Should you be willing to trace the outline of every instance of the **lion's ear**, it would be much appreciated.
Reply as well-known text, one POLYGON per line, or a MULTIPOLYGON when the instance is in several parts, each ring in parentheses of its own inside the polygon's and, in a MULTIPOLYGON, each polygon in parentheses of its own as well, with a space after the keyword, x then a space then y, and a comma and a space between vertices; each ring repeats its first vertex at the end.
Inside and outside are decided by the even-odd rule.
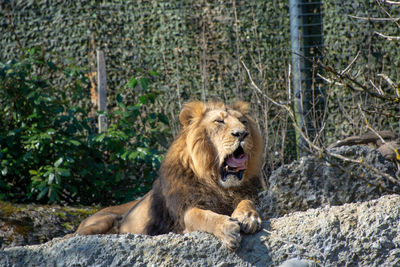
POLYGON ((248 114, 250 109, 250 106, 248 102, 242 101, 238 101, 234 103, 233 103, 232 107, 233 109, 238 111, 242 113, 243 114, 248 114))
POLYGON ((180 113, 179 118, 180 121, 183 127, 185 127, 195 120, 196 118, 200 118, 204 113, 206 111, 206 107, 204 103, 199 101, 195 101, 191 102, 185 103, 180 113))

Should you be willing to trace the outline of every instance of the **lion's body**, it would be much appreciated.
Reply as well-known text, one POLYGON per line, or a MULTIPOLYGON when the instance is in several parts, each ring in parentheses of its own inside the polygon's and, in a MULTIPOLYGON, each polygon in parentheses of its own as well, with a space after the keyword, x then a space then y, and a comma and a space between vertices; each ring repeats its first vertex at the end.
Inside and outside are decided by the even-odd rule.
POLYGON ((238 231, 253 232, 259 229, 261 221, 253 205, 256 199, 259 180, 259 167, 262 145, 260 133, 255 123, 248 115, 248 105, 242 102, 236 103, 231 108, 219 102, 206 103, 193 102, 186 104, 180 115, 180 121, 184 127, 169 149, 161 166, 158 179, 154 182, 152 190, 138 201, 104 209, 84 221, 76 232, 82 234, 105 233, 130 233, 156 235, 171 232, 180 233, 198 230, 213 233, 231 248, 236 248, 241 239, 238 231), (99 226, 97 232, 93 229, 95 225, 99 226), (87 231, 88 226, 92 227, 91 231, 87 231))

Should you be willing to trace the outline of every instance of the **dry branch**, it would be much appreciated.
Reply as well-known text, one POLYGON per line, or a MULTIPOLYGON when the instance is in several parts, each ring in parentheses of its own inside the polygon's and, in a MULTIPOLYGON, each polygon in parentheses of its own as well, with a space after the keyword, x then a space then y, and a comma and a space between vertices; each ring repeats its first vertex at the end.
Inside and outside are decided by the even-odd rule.
MULTIPOLYGON (((331 67, 318 62, 318 65, 323 68, 326 72, 331 73, 335 76, 335 78, 341 82, 341 84, 342 84, 348 88, 353 91, 360 92, 364 92, 371 96, 382 100, 396 103, 399 101, 398 97, 392 97, 385 95, 381 95, 375 91, 371 90, 366 86, 357 81, 355 78, 351 77, 348 73, 342 74, 331 67)), ((326 81, 329 81, 329 78, 325 78, 326 81)))
POLYGON ((379 36, 384 38, 390 41, 393 40, 400 40, 400 36, 391 36, 385 35, 381 33, 375 31, 374 33, 379 36))
MULTIPOLYGON (((364 162, 363 158, 357 160, 345 157, 339 154, 333 153, 328 151, 324 148, 322 148, 313 143, 309 139, 296 123, 293 123, 293 126, 307 143, 309 146, 311 152, 313 150, 319 153, 316 154, 321 157, 333 157, 342 161, 347 162, 358 164, 375 173, 385 178, 389 181, 399 186, 400 186, 400 181, 396 179, 390 175, 382 172, 374 167, 364 162)), ((267 95, 263 93, 261 89, 255 84, 253 79, 249 70, 243 61, 241 61, 248 75, 248 77, 253 88, 267 100, 279 107, 284 109, 288 114, 291 117, 292 121, 296 122, 296 118, 290 106, 279 103, 267 95)), ((341 74, 333 70, 339 77, 341 74)))
POLYGON ((384 21, 400 21, 400 18, 377 18, 367 17, 363 17, 352 15, 348 15, 348 17, 362 20, 381 22, 384 21))
POLYGON ((394 1, 380 0, 382 3, 390 5, 400 5, 400 2, 394 1))

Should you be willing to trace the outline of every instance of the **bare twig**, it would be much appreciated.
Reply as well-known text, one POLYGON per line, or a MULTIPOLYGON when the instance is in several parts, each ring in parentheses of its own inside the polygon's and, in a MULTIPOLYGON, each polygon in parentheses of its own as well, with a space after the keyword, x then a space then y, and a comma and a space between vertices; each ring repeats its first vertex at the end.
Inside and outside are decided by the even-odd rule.
POLYGON ((357 60, 359 58, 360 52, 359 50, 357 53, 357 54, 346 68, 341 72, 340 71, 340 75, 343 75, 349 71, 352 66, 357 60))
POLYGON ((8 6, 6 10, 7 12, 7 16, 10 26, 10 28, 14 36, 18 46, 22 51, 23 48, 21 44, 17 34, 16 34, 15 30, 11 17, 9 8, 8 6))
POLYGON ((363 112, 365 113, 377 115, 381 115, 386 117, 396 119, 400 119, 400 115, 397 115, 397 116, 384 111, 378 107, 375 107, 375 110, 369 110, 365 108, 362 108, 363 112))
POLYGON ((373 128, 368 121, 368 120, 365 115, 361 108, 361 106, 362 105, 358 104, 358 107, 361 114, 364 119, 365 123, 367 128, 373 132, 380 140, 383 144, 385 144, 392 150, 397 154, 398 153, 397 148, 395 148, 389 141, 389 143, 385 141, 383 137, 374 129, 373 128))
POLYGON ((348 17, 349 17, 362 20, 373 21, 381 22, 384 21, 399 21, 400 19, 400 18, 379 18, 363 17, 351 15, 348 15, 348 17))
POLYGON ((400 5, 400 2, 394 1, 380 0, 382 3, 390 5, 400 5))
POLYGON ((373 97, 386 101, 394 102, 397 103, 398 101, 397 97, 393 97, 386 95, 381 95, 371 90, 366 86, 362 84, 354 78, 350 76, 350 75, 346 73, 342 75, 331 67, 323 64, 319 62, 318 65, 323 68, 325 69, 325 71, 329 72, 336 76, 346 87, 354 91, 359 92, 364 92, 368 94, 373 97))
MULTIPOLYGON (((344 87, 345 86, 350 89, 357 92, 364 92, 368 94, 373 97, 386 101, 397 103, 400 100, 396 97, 392 97, 387 95, 381 95, 375 92, 376 91, 371 91, 368 87, 362 84, 354 78, 358 77, 357 76, 353 77, 346 73, 342 74, 330 66, 325 65, 320 61, 318 61, 313 63, 317 64, 316 65, 324 69, 324 70, 333 74, 337 77, 338 80, 345 81, 349 81, 353 84, 348 83, 344 83, 344 87)), ((317 75, 322 78, 322 75, 318 74, 317 75)), ((329 81, 329 79, 325 78, 326 79, 329 81)), ((308 60, 307 57, 306 60, 308 60)))
POLYGON ((335 78, 335 80, 331 80, 328 78, 323 76, 319 73, 317 73, 318 78, 319 77, 328 83, 332 85, 334 85, 343 86, 344 84, 337 82, 335 78))
MULTIPOLYGON (((384 8, 382 4, 381 5, 382 0, 376 0, 378 4, 381 9, 389 18, 393 18, 389 12, 384 8)), ((400 24, 396 21, 394 20, 393 22, 398 26, 396 27, 400 28, 400 24)), ((394 3, 393 0, 392 2, 394 3)))
POLYGON ((290 109, 290 108, 283 104, 281 104, 277 102, 273 99, 268 96, 269 95, 264 94, 261 90, 254 82, 251 75, 249 70, 243 61, 242 60, 242 65, 243 65, 247 73, 250 80, 251 84, 256 91, 269 101, 275 105, 284 109, 288 112, 288 113, 293 115, 290 109))
POLYGON ((360 160, 356 160, 349 158, 343 156, 339 154, 329 152, 313 144, 304 134, 296 124, 294 124, 294 126, 299 132, 307 143, 313 148, 321 154, 343 160, 343 161, 348 162, 359 164, 371 171, 375 172, 375 173, 384 177, 391 182, 400 186, 400 181, 396 179, 390 175, 382 172, 374 167, 364 162, 362 158, 360 160))
POLYGON ((375 31, 374 33, 379 36, 384 38, 390 41, 393 40, 400 40, 400 36, 389 36, 375 31))
POLYGON ((362 105, 358 104, 358 108, 363 118, 367 128, 373 132, 380 140, 381 142, 385 144, 386 143, 385 141, 380 134, 371 127, 368 121, 368 120, 365 115, 361 108, 361 106, 362 105))
POLYGON ((385 74, 378 74, 378 76, 383 78, 390 86, 392 86, 393 89, 396 89, 396 84, 385 74))
POLYGON ((375 173, 382 176, 393 183, 397 185, 400 185, 400 181, 396 179, 390 175, 382 172, 370 165, 365 163, 363 160, 364 159, 358 160, 351 159, 335 153, 325 153, 339 159, 344 160, 342 161, 349 162, 359 164, 366 168, 367 169, 374 172, 375 173))
POLYGON ((384 95, 384 93, 381 88, 377 87, 373 82, 372 80, 369 80, 370 84, 375 88, 379 95, 384 95))

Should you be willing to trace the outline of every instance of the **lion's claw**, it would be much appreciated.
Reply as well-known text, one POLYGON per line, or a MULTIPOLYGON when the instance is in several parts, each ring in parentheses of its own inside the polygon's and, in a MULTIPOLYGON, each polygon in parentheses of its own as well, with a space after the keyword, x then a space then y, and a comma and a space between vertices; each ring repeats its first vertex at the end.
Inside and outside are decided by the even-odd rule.
POLYGON ((235 214, 235 220, 236 218, 239 222, 241 230, 245 233, 254 233, 260 230, 261 228, 262 223, 261 218, 257 212, 255 211, 250 211, 246 213, 243 213, 235 214))
POLYGON ((240 231, 240 225, 237 219, 229 217, 230 216, 223 216, 223 221, 222 223, 218 225, 218 229, 216 233, 215 234, 224 244, 228 246, 229 249, 234 250, 238 248, 240 244, 241 240, 240 231))

